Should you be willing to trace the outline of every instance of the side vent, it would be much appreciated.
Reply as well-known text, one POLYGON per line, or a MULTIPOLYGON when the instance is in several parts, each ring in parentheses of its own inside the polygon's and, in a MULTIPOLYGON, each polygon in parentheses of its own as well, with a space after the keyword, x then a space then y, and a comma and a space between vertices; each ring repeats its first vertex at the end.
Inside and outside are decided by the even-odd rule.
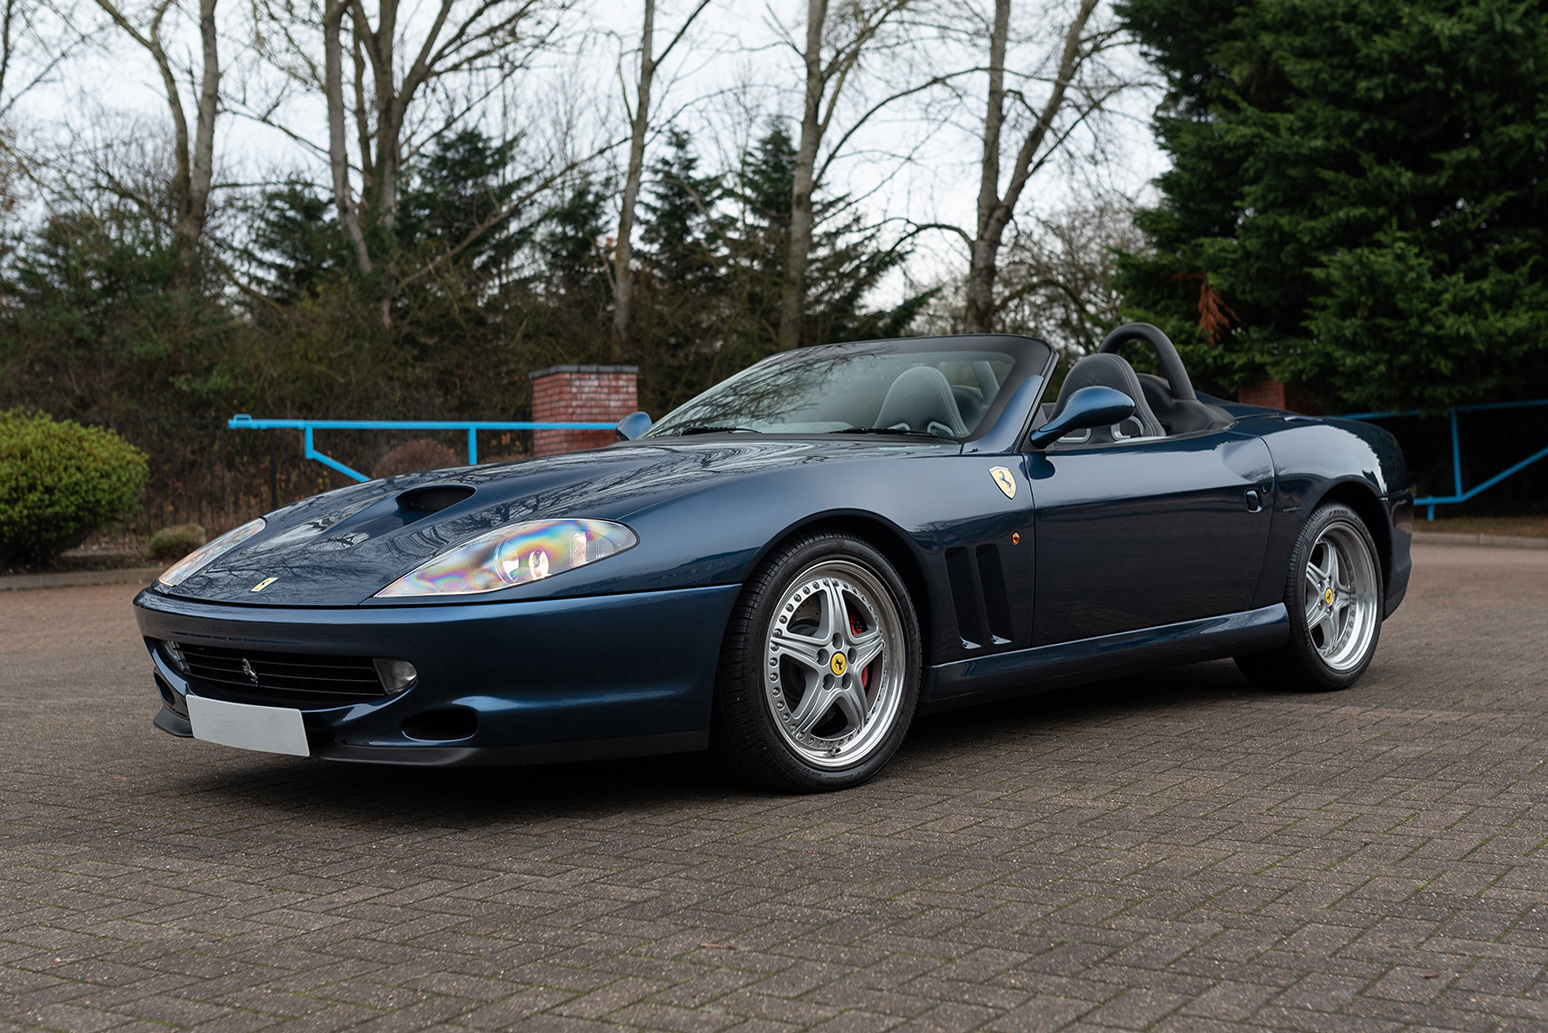
POLYGON ((1014 638, 1007 589, 998 546, 987 544, 978 546, 976 553, 987 623, 994 645, 1009 644, 1014 638))
POLYGON ((980 648, 985 640, 983 621, 980 614, 979 594, 976 587, 969 550, 965 547, 957 546, 946 549, 945 556, 959 634, 964 646, 968 648, 980 648))
POLYGON ((408 491, 397 497, 401 508, 417 513, 433 513, 450 507, 474 494, 475 489, 471 486, 450 484, 425 486, 408 491))

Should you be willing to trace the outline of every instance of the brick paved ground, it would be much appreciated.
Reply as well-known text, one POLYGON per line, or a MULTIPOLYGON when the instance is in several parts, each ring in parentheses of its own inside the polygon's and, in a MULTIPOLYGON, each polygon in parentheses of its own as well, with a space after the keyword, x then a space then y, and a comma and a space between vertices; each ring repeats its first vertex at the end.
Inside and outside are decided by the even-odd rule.
POLYGON ((153 695, 122 587, 75 588, 0 598, 0 1030, 496 1030, 1181 1030, 1527 1030, 1548 1028, 1548 790, 1542 779, 1548 724, 1548 552, 1424 546, 1408 604, 1385 628, 1375 667, 1357 689, 1330 696, 1277 695, 1250 689, 1226 662, 923 721, 883 778, 851 793, 798 798, 755 795, 719 785, 696 757, 512 771, 436 772, 359 768, 243 753, 167 737, 149 727, 153 695))

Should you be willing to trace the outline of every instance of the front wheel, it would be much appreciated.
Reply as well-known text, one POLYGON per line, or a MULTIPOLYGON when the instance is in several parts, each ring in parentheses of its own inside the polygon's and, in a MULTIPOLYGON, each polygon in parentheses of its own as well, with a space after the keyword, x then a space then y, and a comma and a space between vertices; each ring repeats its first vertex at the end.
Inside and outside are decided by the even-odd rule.
POLYGON ((743 779, 770 788, 793 791, 845 788, 863 783, 882 769, 902 742, 917 702, 922 670, 918 619, 901 580, 881 552, 862 540, 838 532, 804 536, 778 549, 750 578, 734 611, 723 648, 711 726, 711 751, 722 764, 743 779))
POLYGON ((1349 687, 1363 675, 1375 652, 1381 626, 1384 595, 1382 572, 1370 533, 1358 515, 1342 504, 1328 504, 1315 511, 1300 535, 1293 553, 1284 598, 1291 625, 1289 642, 1275 651, 1236 657, 1237 666, 1255 682, 1281 688, 1326 691, 1349 687))

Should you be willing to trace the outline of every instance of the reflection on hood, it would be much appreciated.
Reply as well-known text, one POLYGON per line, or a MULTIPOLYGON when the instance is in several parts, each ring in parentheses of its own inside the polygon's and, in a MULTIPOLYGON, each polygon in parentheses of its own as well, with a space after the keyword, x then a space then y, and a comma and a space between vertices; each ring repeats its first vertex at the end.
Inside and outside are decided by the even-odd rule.
POLYGON ((628 522, 629 515, 729 478, 741 478, 804 464, 953 449, 955 444, 747 439, 696 442, 671 439, 497 465, 411 474, 351 486, 301 501, 271 514, 266 530, 167 592, 200 600, 271 606, 355 606, 391 582, 452 546, 498 527, 530 519, 587 517, 628 522), (437 512, 418 512, 401 500, 414 489, 434 484, 458 484, 474 488, 472 495, 437 512), (269 577, 276 580, 255 594, 253 587, 269 577))

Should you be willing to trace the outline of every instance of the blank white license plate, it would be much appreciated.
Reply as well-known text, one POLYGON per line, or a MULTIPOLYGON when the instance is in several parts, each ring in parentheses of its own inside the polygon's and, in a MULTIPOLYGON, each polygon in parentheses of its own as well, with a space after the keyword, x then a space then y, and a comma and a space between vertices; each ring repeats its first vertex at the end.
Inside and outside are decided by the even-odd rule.
POLYGON ((244 749, 307 757, 310 753, 300 710, 295 709, 235 703, 200 697, 188 692, 186 699, 194 737, 201 740, 244 749))

